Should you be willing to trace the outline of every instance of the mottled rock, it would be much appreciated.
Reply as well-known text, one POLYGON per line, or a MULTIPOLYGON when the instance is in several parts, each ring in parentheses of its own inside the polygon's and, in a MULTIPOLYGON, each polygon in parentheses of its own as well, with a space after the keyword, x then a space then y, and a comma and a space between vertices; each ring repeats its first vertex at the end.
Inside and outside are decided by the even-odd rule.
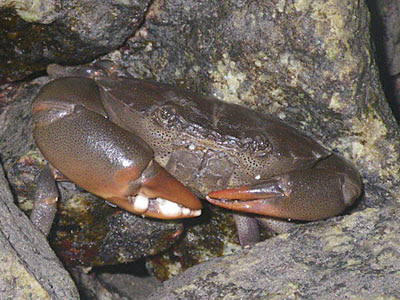
POLYGON ((142 262, 135 262, 137 263, 119 266, 100 268, 102 270, 95 270, 92 272, 86 272, 80 268, 75 268, 71 270, 71 275, 74 279, 78 287, 82 299, 89 299, 104 300, 108 299, 117 300, 127 299, 138 300, 143 300, 158 287, 162 284, 154 277, 144 276, 143 271, 143 266, 142 262))
POLYGON ((17 14, 21 18, 27 22, 35 22, 43 24, 49 24, 53 22, 57 18, 60 4, 59 1, 53 0, 20 0, 14 1, 4 0, 0 0, 0 9, 12 8, 17 14))
POLYGON ((242 250, 230 255, 192 267, 180 276, 165 282, 163 287, 156 290, 147 300, 212 299, 329 299, 396 299, 400 297, 400 228, 399 205, 380 209, 367 209, 336 220, 337 224, 320 224, 320 226, 305 226, 298 230, 260 243, 251 248, 242 250))
POLYGON ((67 271, 63 267, 59 260, 49 246, 45 237, 37 230, 33 226, 27 217, 17 207, 13 202, 13 197, 9 188, 8 183, 4 176, 2 166, 0 166, 0 280, 1 284, 0 293, 0 298, 5 299, 80 299, 77 290, 67 271))
POLYGON ((400 0, 373 1, 371 0, 367 2, 371 12, 371 31, 376 49, 376 58, 380 71, 380 75, 385 92, 392 109, 398 122, 400 119, 400 0))
POLYGON ((373 31, 377 47, 381 56, 377 59, 383 64, 382 66, 391 77, 400 73, 400 1, 396 0, 386 0, 384 1, 367 1, 368 4, 371 10, 372 18, 372 33, 373 31))
POLYGON ((0 82, 19 80, 35 72, 44 71, 48 63, 54 62, 66 64, 77 64, 87 62, 120 46, 127 38, 133 34, 142 21, 150 1, 121 1, 117 0, 97 1, 83 1, 69 0, 65 1, 45 0, 25 1, 0 1, 0 49, 0 82))

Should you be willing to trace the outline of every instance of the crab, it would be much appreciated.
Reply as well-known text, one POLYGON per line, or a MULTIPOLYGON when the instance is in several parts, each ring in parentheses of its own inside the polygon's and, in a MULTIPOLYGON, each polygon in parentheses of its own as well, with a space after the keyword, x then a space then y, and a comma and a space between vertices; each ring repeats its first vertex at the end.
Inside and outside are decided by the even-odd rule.
POLYGON ((272 116, 259 113, 241 106, 224 102, 216 98, 201 95, 165 84, 125 77, 112 78, 101 76, 90 78, 74 76, 59 78, 46 84, 35 98, 32 105, 34 120, 34 139, 43 156, 48 160, 49 166, 43 169, 39 182, 39 187, 31 220, 47 235, 54 217, 57 195, 55 180, 69 180, 88 191, 130 212, 144 216, 163 219, 172 219, 196 217, 201 214, 202 204, 199 197, 215 205, 240 212, 236 218, 241 245, 254 243, 257 239, 257 220, 265 218, 272 218, 309 221, 325 219, 343 213, 359 196, 362 190, 362 183, 358 172, 350 162, 338 154, 329 150, 299 131, 272 116))

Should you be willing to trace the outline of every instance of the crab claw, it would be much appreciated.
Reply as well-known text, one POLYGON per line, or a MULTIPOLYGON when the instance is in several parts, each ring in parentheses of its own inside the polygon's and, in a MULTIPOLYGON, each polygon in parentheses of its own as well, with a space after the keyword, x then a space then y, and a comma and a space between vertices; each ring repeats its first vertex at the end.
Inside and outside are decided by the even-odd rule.
POLYGON ((145 216, 163 219, 172 219, 196 217, 201 215, 201 211, 202 205, 198 198, 165 170, 155 162, 151 160, 147 168, 142 173, 139 179, 132 181, 127 188, 127 194, 120 197, 117 196, 105 198, 109 201, 131 212, 145 216))
POLYGON ((359 180, 358 175, 351 177, 344 173, 323 169, 324 168, 298 171, 293 171, 280 176, 276 176, 253 185, 245 186, 234 189, 229 189, 216 191, 209 193, 206 199, 212 204, 229 209, 274 217, 308 221, 323 219, 340 214, 357 199, 361 192, 361 184, 359 180))
POLYGON ((171 219, 195 217, 200 215, 202 206, 200 200, 164 169, 154 161, 154 153, 148 144, 136 134, 125 129, 112 122, 105 114, 96 84, 91 79, 70 77, 57 80, 51 82, 43 88, 33 102, 33 111, 35 127, 33 132, 35 141, 42 153, 52 166, 61 172, 65 177, 86 190, 130 212, 146 216, 164 219, 171 219))
POLYGON ((284 189, 282 189, 282 184, 285 181, 281 178, 275 178, 269 181, 265 181, 261 184, 250 186, 250 185, 237 188, 214 191, 209 193, 206 198, 210 203, 227 209, 250 213, 253 213, 272 216, 280 216, 283 214, 278 210, 279 203, 285 196, 284 189))

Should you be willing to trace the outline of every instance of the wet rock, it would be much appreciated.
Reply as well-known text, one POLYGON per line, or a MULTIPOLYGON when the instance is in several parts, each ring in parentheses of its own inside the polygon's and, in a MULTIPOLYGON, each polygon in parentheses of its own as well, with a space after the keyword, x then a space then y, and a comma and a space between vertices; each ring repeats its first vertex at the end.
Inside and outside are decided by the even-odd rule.
POLYGON ((75 268, 70 271, 79 289, 81 297, 85 299, 97 299, 101 300, 106 299, 113 299, 117 300, 122 299, 143 300, 158 287, 162 284, 155 277, 145 276, 143 274, 147 274, 141 261, 130 264, 110 267, 96 268, 88 272, 81 268, 75 268))
POLYGON ((397 0, 393 1, 367 1, 367 4, 371 12, 371 31, 376 49, 376 58, 380 71, 381 80, 389 103, 398 122, 399 122, 400 118, 400 41, 399 37, 400 31, 400 1, 397 0))
POLYGON ((138 27, 142 21, 145 12, 150 1, 81 1, 71 0, 65 1, 44 0, 40 1, 0 1, 0 28, 2 28, 0 35, 0 46, 2 50, 0 54, 0 83, 10 81, 19 80, 35 72, 44 71, 47 65, 52 62, 67 64, 77 64, 89 61, 120 46, 138 27))
MULTIPOLYGON (((167 251, 146 258, 147 267, 155 277, 162 281, 164 281, 183 272, 190 267, 217 257, 231 254, 240 249, 241 249, 238 238, 232 214, 226 210, 218 208, 214 208, 206 203, 201 217, 185 221, 185 231, 181 238, 167 251)), ((263 235, 263 240, 267 237, 263 235)))
POLYGON ((13 202, 13 198, 6 179, 3 172, 2 166, 0 166, 0 264, 1 298, 8 299, 79 299, 79 295, 75 286, 68 273, 64 268, 49 246, 44 236, 37 230, 33 226, 29 220, 17 207, 13 202))
POLYGON ((379 51, 380 57, 377 59, 383 64, 382 66, 391 77, 400 73, 400 42, 399 38, 400 34, 400 1, 396 0, 394 1, 367 1, 372 15, 372 32, 376 41, 376 45, 379 51))
POLYGON ((367 209, 336 220, 337 224, 320 224, 320 226, 305 226, 291 234, 285 234, 258 244, 252 248, 240 250, 234 254, 220 258, 195 266, 179 276, 164 283, 163 287, 157 289, 147 300, 163 299, 167 300, 192 299, 288 299, 294 298, 309 299, 324 299, 353 298, 372 299, 400 297, 400 280, 398 273, 400 266, 400 230, 399 205, 381 209, 367 209))
POLYGON ((59 13, 58 12, 60 4, 55 0, 49 0, 27 1, 8 1, 2 0, 0 3, 0 8, 5 9, 13 9, 19 17, 27 22, 35 22, 43 24, 49 24, 56 20, 59 13))
POLYGON ((82 199, 79 194, 68 197, 64 194, 63 200, 58 207, 59 211, 59 219, 56 225, 54 235, 50 237, 50 242, 65 265, 71 266, 80 265, 86 266, 109 265, 131 262, 150 255, 154 255, 169 248, 179 237, 183 230, 183 223, 145 219, 141 217, 106 205, 103 201, 92 195, 85 195, 82 199))

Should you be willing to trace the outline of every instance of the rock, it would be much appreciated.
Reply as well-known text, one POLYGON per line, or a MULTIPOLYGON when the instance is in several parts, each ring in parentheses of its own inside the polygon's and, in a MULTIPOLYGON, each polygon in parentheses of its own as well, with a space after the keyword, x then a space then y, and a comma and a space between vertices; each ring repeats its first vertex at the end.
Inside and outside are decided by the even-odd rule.
POLYGON ((9 188, 7 180, 5 179, 2 167, 0 167, 0 266, 1 298, 6 299, 79 299, 79 295, 75 286, 71 278, 49 246, 45 237, 37 230, 33 226, 29 219, 17 208, 13 202, 13 197, 9 188))
POLYGON ((398 298, 400 294, 400 277, 398 272, 400 268, 400 225, 399 206, 393 206, 382 209, 366 209, 348 216, 336 219, 337 225, 321 224, 317 226, 304 226, 299 230, 262 242, 251 248, 239 251, 229 256, 218 258, 191 268, 181 275, 164 283, 163 287, 156 290, 146 300, 215 299, 326 299, 371 299, 398 298))
POLYGON ((396 75, 400 73, 400 43, 399 39, 400 29, 400 1, 396 0, 394 1, 380 1, 376 2, 372 1, 368 4, 372 13, 372 32, 376 41, 376 45, 382 56, 377 59, 383 59, 382 64, 383 69, 386 71, 392 76, 396 75))
POLYGON ((4 82, 19 80, 35 72, 44 71, 48 64, 54 62, 66 64, 77 64, 87 62, 120 46, 138 27, 142 21, 150 1, 120 1, 116 0, 82 1, 71 0, 65 1, 45 0, 27 1, 0 1, 0 28, 2 28, 2 38, 0 44, 2 51, 0 55, 0 83, 4 82))
POLYGON ((59 5, 58 1, 54 0, 47 0, 25 1, 14 1, 0 0, 0 8, 3 9, 12 8, 17 14, 20 18, 27 22, 35 22, 43 24, 48 24, 52 23, 56 19, 58 15, 59 5))
POLYGON ((82 299, 87 299, 106 300, 110 299, 115 300, 129 299, 136 300, 145 300, 148 295, 162 284, 155 277, 143 276, 143 261, 139 261, 132 264, 126 264, 121 266, 102 267, 100 272, 98 269, 93 272, 85 272, 77 268, 72 269, 70 273, 78 287, 82 299))
POLYGON ((386 96, 396 118, 398 122, 400 118, 400 42, 399 38, 400 30, 400 1, 397 0, 393 1, 368 1, 367 3, 371 12, 371 32, 376 50, 376 57, 377 63, 380 69, 380 75, 386 96))

